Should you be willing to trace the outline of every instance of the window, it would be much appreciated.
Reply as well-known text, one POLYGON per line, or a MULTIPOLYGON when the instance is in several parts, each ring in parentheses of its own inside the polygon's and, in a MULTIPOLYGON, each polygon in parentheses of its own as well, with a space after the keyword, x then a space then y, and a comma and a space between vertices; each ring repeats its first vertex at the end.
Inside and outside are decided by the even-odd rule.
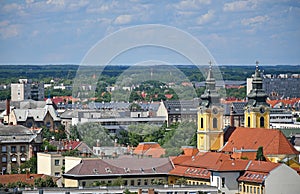
POLYGON ((137 179, 137 185, 140 186, 141 184, 141 179, 137 179))
POLYGON ((124 180, 124 185, 127 186, 128 185, 128 181, 126 180, 124 180))
POLYGON ((25 146, 21 146, 20 149, 21 152, 25 152, 26 150, 25 151, 25 146))
POLYGON ((248 127, 250 127, 250 117, 248 117, 248 121, 247 124, 248 122, 248 127))
POLYGON ((213 128, 217 128, 218 127, 218 123, 217 118, 213 118, 213 128))
POLYGON ((260 127, 264 127, 264 117, 260 117, 260 127))
POLYGON ((222 188, 226 187, 225 186, 225 177, 222 177, 222 188))
POLYGON ((2 146, 2 153, 6 153, 7 151, 7 147, 6 146, 2 146))
POLYGON ((59 172, 55 172, 55 176, 57 177, 61 175, 60 174, 59 172))
POLYGON ((6 156, 2 156, 2 163, 6 163, 7 161, 7 157, 6 156))
POLYGON ((131 180, 130 183, 131 186, 134 186, 134 180, 131 180))
POLYGON ((11 156, 11 161, 13 162, 17 162, 17 157, 15 156, 11 156))
POLYGON ((200 123, 202 129, 204 127, 204 123, 203 118, 200 119, 201 122, 200 123))
POLYGON ((85 187, 86 186, 86 182, 84 180, 82 183, 82 187, 85 187))
POLYGON ((59 166, 60 165, 60 161, 59 160, 55 160, 55 166, 59 166))
POLYGON ((11 146, 11 151, 12 153, 16 153, 16 146, 11 146))

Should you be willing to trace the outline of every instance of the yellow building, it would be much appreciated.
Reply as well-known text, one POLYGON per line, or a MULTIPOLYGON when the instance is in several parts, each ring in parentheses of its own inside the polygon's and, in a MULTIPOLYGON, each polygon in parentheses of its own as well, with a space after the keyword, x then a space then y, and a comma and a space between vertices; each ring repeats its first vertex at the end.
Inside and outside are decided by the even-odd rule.
POLYGON ((267 97, 267 95, 263 88, 263 84, 262 75, 259 69, 258 68, 258 62, 256 62, 256 68, 254 76, 252 82, 252 89, 248 95, 247 94, 248 100, 248 102, 245 108, 244 116, 245 118, 245 127, 252 128, 269 128, 270 126, 270 110, 269 106, 266 101, 267 97))
POLYGON ((197 148, 201 151, 215 151, 220 149, 223 145, 223 114, 224 110, 220 105, 220 97, 216 91, 215 87, 216 83, 212 71, 211 65, 210 67, 206 81, 206 89, 203 95, 200 96, 202 101, 200 105, 200 109, 198 113, 198 118, 197 141, 197 148))

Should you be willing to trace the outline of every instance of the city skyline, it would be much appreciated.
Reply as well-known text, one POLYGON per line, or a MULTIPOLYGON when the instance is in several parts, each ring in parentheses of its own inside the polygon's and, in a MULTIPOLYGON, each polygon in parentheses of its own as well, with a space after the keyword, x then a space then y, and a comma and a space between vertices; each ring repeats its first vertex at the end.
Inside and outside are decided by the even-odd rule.
MULTIPOLYGON (((193 36, 207 48, 218 64, 254 64, 257 59, 263 64, 299 64, 300 58, 298 54, 300 47, 300 28, 298 24, 300 1, 277 0, 273 1, 268 0, 260 1, 236 1, 218 2, 210 0, 158 1, 140 1, 136 0, 126 1, 84 1, 55 0, 41 1, 27 0, 25 1, 0 1, 1 14, 0 19, 0 64, 79 64, 91 48, 98 42, 110 34, 122 29, 138 25, 151 24, 158 24, 175 27, 193 36)), ((186 63, 185 59, 169 51, 155 48, 149 48, 136 51, 115 61, 125 64, 135 63, 133 59, 143 61, 149 59, 181 63, 186 63), (174 61, 168 61, 171 57, 174 61)))

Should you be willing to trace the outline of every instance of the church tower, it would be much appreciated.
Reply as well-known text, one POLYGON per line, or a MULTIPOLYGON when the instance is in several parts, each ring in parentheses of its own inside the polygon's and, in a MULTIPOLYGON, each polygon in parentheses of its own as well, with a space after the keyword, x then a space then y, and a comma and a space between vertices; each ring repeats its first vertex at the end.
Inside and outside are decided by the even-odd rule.
POLYGON ((223 145, 223 113, 224 111, 220 104, 220 97, 215 88, 216 83, 212 71, 212 66, 210 61, 210 65, 206 81, 206 88, 204 93, 201 97, 201 101, 200 108, 198 112, 198 116, 197 139, 197 148, 201 151, 215 151, 220 149, 223 145))
POLYGON ((266 101, 267 97, 267 95, 263 88, 263 80, 262 75, 258 67, 258 62, 256 62, 256 68, 252 83, 252 89, 248 95, 248 102, 245 108, 244 116, 245 122, 245 127, 254 128, 269 128, 270 126, 270 108, 266 101))

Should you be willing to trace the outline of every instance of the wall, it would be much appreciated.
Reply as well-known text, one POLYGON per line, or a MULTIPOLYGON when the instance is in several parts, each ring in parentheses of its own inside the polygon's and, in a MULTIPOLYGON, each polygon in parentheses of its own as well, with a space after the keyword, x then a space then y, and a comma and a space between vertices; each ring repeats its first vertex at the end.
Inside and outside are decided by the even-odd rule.
POLYGON ((82 158, 72 157, 66 156, 65 159, 65 173, 67 172, 77 165, 81 162, 82 158))
POLYGON ((49 154, 41 153, 37 153, 37 174, 40 174, 51 175, 51 155, 49 154))
POLYGON ((265 184, 265 194, 282 193, 299 193, 300 189, 300 177, 295 170, 291 169, 291 168, 284 164, 283 164, 278 167, 272 170, 267 178, 266 177, 265 184))

